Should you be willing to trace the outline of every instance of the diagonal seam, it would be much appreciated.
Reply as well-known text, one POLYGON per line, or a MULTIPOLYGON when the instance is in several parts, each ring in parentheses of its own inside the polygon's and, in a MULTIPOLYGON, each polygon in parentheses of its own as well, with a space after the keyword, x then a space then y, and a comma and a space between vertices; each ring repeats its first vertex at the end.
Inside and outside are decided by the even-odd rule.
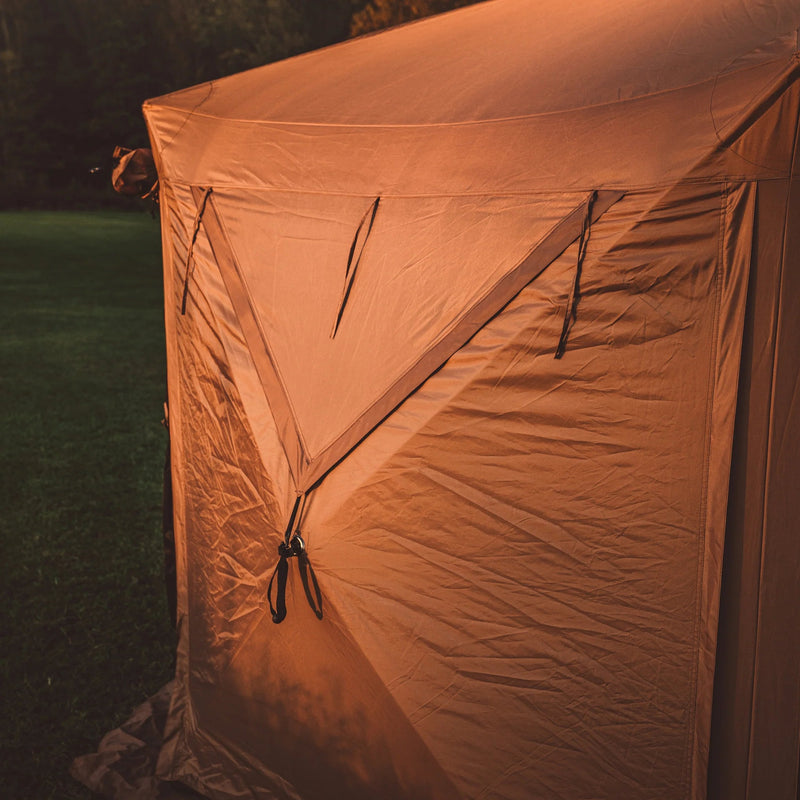
MULTIPOLYGON (((205 220, 206 234, 228 294, 233 312, 238 319, 246 346, 249 351, 269 406, 275 420, 281 442, 296 483, 309 461, 308 451, 280 371, 252 303, 251 294, 239 266, 222 219, 212 197, 209 201, 205 220)), ((198 189, 192 188, 197 201, 198 189)))

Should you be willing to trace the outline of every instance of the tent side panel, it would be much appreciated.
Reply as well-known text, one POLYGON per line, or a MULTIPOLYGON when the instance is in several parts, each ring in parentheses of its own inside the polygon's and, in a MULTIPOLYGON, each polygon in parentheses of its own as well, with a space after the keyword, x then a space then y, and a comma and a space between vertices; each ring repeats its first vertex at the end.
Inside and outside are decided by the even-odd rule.
POLYGON ((781 800, 795 800, 798 792, 798 750, 800 746, 800 604, 798 596, 798 576, 800 572, 800 553, 796 504, 800 489, 797 455, 800 450, 800 338, 797 331, 797 321, 800 317, 800 160, 800 146, 797 141, 784 223, 784 246, 777 303, 769 434, 767 452, 763 541, 751 737, 750 742, 748 800, 765 797, 781 800))
POLYGON ((731 478, 722 583, 709 772, 709 800, 743 800, 746 793, 757 623, 758 597, 762 552, 762 524, 764 512, 764 479, 766 471, 766 443, 769 431, 769 409, 774 351, 773 331, 777 312, 777 295, 782 242, 778 228, 782 225, 788 181, 768 182, 759 185, 753 261, 750 277, 731 478))
POLYGON ((710 397, 710 433, 706 456, 708 466, 707 507, 705 511, 705 548, 701 555, 700 592, 700 622, 698 646, 697 698, 692 766, 692 798, 706 798, 709 740, 711 721, 721 574, 724 548, 725 518, 728 499, 730 467, 748 279, 754 231, 756 184, 744 183, 734 187, 726 187, 720 234, 720 263, 717 274, 718 316, 713 342, 715 379, 710 397))
POLYGON ((212 682, 250 629, 265 614, 263 600, 283 519, 288 467, 282 458, 265 463, 253 431, 272 442, 263 412, 252 415, 254 399, 242 400, 242 391, 254 394, 250 383, 234 380, 242 368, 241 336, 231 312, 221 301, 221 280, 214 267, 205 237, 198 237, 193 257, 195 262, 186 314, 180 314, 187 248, 196 211, 191 195, 167 184, 161 189, 167 199, 164 206, 165 298, 169 354, 169 369, 174 482, 176 486, 175 523, 179 581, 178 611, 180 636, 174 693, 158 768, 159 776, 167 780, 180 780, 211 796, 226 796, 229 770, 213 733, 201 730, 197 704, 189 686, 194 678, 212 682))
POLYGON ((800 697, 800 626, 796 587, 800 556, 791 506, 799 491, 795 458, 800 446, 796 387, 800 362, 796 329, 800 259, 800 187, 796 179, 760 183, 737 416, 723 574, 709 774, 709 800, 755 800, 762 797, 794 799, 797 795, 800 697))
POLYGON ((744 800, 746 791, 751 710, 762 542, 763 499, 768 431, 772 365, 774 354, 773 332, 777 310, 776 302, 782 242, 776 226, 781 226, 786 203, 787 181, 760 183, 757 204, 756 233, 748 296, 728 510, 720 605, 720 615, 709 772, 709 800, 744 800))
POLYGON ((188 629, 183 623, 188 611, 186 520, 185 508, 183 426, 180 383, 177 379, 180 365, 175 308, 179 307, 181 290, 177 278, 180 259, 184 257, 188 243, 184 241, 184 228, 186 223, 182 224, 179 204, 169 184, 162 180, 160 190, 162 246, 164 275, 165 325, 167 360, 170 455, 173 507, 173 521, 176 553, 178 642, 176 658, 176 687, 172 694, 170 709, 164 735, 164 745, 159 755, 158 771, 164 774, 170 764, 187 756, 186 746, 182 734, 184 714, 188 713, 188 700, 183 689, 188 660, 188 629))

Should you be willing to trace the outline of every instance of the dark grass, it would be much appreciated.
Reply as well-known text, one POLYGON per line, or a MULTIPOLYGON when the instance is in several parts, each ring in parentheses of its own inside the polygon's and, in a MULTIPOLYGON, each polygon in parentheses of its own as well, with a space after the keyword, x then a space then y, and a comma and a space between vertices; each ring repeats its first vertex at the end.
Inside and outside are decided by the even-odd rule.
POLYGON ((10 800, 77 800, 92 796, 67 775, 72 758, 95 749, 101 735, 127 718, 133 708, 170 678, 174 640, 166 612, 161 547, 161 484, 166 435, 160 424, 165 382, 159 225, 144 213, 72 213, 0 212, 0 566, 2 577, 2 612, 0 616, 0 745, 0 797, 10 800))

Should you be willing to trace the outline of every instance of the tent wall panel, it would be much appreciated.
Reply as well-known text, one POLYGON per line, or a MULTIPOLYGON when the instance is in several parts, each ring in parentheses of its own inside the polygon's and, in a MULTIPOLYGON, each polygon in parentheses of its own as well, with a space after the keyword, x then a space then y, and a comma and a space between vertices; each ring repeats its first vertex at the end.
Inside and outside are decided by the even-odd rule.
POLYGON ((424 423, 345 497, 320 491, 303 526, 326 599, 326 618, 319 622, 306 606, 296 577, 289 585, 291 622, 276 628, 267 616, 263 598, 286 505, 264 474, 235 383, 259 387, 252 362, 243 357, 234 374, 226 354, 244 346, 207 240, 198 236, 190 305, 167 305, 182 345, 177 354, 183 445, 188 586, 186 661, 179 676, 189 771, 177 743, 170 776, 190 774, 217 798, 235 797, 235 783, 267 782, 253 796, 281 795, 283 779, 303 798, 322 798, 333 780, 355 797, 475 796, 483 788, 522 800, 533 785, 543 797, 685 797, 705 733, 693 710, 708 688, 708 675, 695 678, 694 665, 714 630, 714 607, 700 593, 703 567, 721 547, 721 521, 712 499, 728 487, 711 464, 725 461, 738 348, 719 348, 721 325, 736 342, 751 242, 731 229, 751 229, 752 189, 691 184, 667 192, 633 193, 593 226, 582 281, 579 313, 564 361, 552 359, 577 258, 576 242, 469 344, 483 361, 443 406, 436 385, 462 372, 460 352, 406 404, 435 401, 434 413, 415 413, 424 423), (303 748, 316 754, 313 774, 295 765, 303 748), (677 246, 676 226, 692 229, 692 250, 677 246), (372 714, 352 701, 366 690, 372 714), (522 328, 504 345, 512 316, 522 328), (260 535, 240 542, 237 526, 260 535), (265 514, 261 495, 278 504, 265 514), (499 656, 512 670, 496 674, 499 656), (228 752, 246 754, 230 767, 228 752))
POLYGON ((795 799, 798 789, 798 741, 800 733, 797 663, 798 632, 797 557, 797 524, 790 509, 798 490, 796 426, 791 423, 798 370, 796 320, 796 288, 792 287, 798 267, 796 233, 800 216, 795 178, 759 184, 754 262, 749 289, 726 536, 708 795, 713 800, 739 800, 771 797, 795 799))
MULTIPOLYGON (((685 260, 686 282, 659 282, 682 261, 665 233, 663 251, 652 236, 671 216, 690 215, 685 195, 668 199, 611 253, 587 261, 582 312, 565 368, 553 361, 545 343, 557 333, 558 319, 551 319, 548 335, 525 327, 474 379, 353 494, 331 517, 323 516, 325 485, 309 524, 331 529, 329 541, 315 542, 319 564, 373 662, 437 752, 469 765, 468 797, 490 779, 477 773, 489 763, 506 764, 518 787, 535 787, 540 796, 684 796, 676 775, 688 780, 693 721, 679 711, 694 692, 685 659, 696 646, 698 547, 721 551, 721 519, 702 536, 703 453, 702 422, 707 391, 691 382, 717 369, 707 364, 676 382, 670 352, 705 352, 716 317, 714 281, 696 290, 695 305, 674 289, 710 269, 685 260), (471 695, 475 706, 503 711, 475 721, 499 750, 488 761, 453 753, 479 739, 466 710, 471 695), (637 747, 622 747, 610 732, 642 702, 653 730, 636 729, 637 747), (581 714, 567 726, 576 762, 546 720, 572 713, 581 714), (428 586, 441 586, 434 599, 407 604, 420 573, 428 586), (637 635, 629 650, 626 622, 617 631, 609 602, 619 602, 637 635), (658 441, 678 441, 686 462, 672 469, 658 441), (636 259, 635 239, 649 240, 647 268, 636 259), (662 470, 687 482, 669 487, 659 481, 662 470), (616 437, 644 456, 634 465, 616 437), (467 630, 484 631, 471 652, 467 630), (437 698, 425 698, 430 686, 448 687, 437 698), (637 382, 647 380, 654 390, 642 393, 637 382), (529 586, 530 597, 507 586, 529 586), (514 747, 527 741, 527 759, 514 747), (517 612, 502 611, 503 597, 517 612), (637 579, 624 564, 637 564, 637 579), (687 517, 671 518, 679 506, 687 517), (446 605, 451 592, 459 607, 446 605), (445 648, 431 652, 426 641, 445 648), (368 519, 369 531, 354 521, 368 519), (491 678, 505 664, 510 671, 491 678), (672 292, 671 306, 660 293, 672 292)), ((519 297, 532 299, 560 269, 566 289, 567 253, 519 297)), ((460 369, 461 352, 429 384, 429 392, 460 369)), ((715 216, 710 234, 709 260, 715 261, 720 216, 715 216)), ((494 321, 472 342, 477 349, 491 344, 494 321)), ((499 779, 498 796, 517 796, 499 779)), ((696 691, 710 695, 708 674, 696 691)), ((713 639, 714 615, 702 622, 713 639)), ((508 336, 501 314, 496 325, 508 336)), ((603 220, 595 230, 603 238, 603 220)))
POLYGON ((720 618, 711 745, 709 792, 713 800, 745 800, 747 789, 759 589, 761 571, 765 483, 770 405, 782 244, 781 232, 788 191, 788 181, 762 182, 758 191, 757 237, 754 243, 754 263, 750 277, 734 446, 720 605, 720 618))
POLYGON ((795 156, 786 209, 775 331, 775 345, 767 454, 765 504, 762 533, 763 544, 759 593, 753 710, 749 758, 748 800, 765 796, 795 800, 800 790, 798 783, 798 756, 800 752, 800 594, 797 589, 800 572, 800 552, 797 546, 799 530, 795 504, 799 488, 797 455, 800 450, 800 420, 797 401, 800 378, 800 338, 797 331, 797 321, 800 317, 800 159, 800 142, 796 140, 795 156))

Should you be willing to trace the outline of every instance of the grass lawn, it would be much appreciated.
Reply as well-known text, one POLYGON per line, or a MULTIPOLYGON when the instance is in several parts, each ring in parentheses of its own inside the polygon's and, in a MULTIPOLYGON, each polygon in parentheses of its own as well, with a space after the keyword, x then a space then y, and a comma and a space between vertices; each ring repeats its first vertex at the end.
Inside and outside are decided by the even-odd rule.
POLYGON ((70 800, 91 797, 67 772, 72 757, 94 751, 101 735, 127 718, 133 708, 170 678, 174 640, 167 615, 163 581, 160 525, 161 483, 166 434, 160 424, 165 388, 159 225, 144 213, 72 213, 0 212, 0 557, 3 569, 3 608, 0 617, 0 674, 2 682, 0 796, 14 800, 70 800))

